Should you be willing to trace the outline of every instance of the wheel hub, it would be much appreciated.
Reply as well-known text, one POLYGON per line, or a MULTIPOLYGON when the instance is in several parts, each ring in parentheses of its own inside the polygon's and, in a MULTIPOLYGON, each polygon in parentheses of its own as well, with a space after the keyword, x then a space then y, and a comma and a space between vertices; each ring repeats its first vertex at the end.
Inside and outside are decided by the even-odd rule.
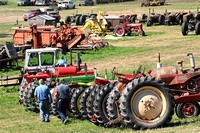
POLYGON ((143 87, 137 91, 135 93, 132 97, 131 100, 131 108, 132 112, 138 120, 144 121, 148 121, 151 122, 156 121, 162 117, 166 109, 166 99, 165 99, 163 94, 161 93, 160 92, 157 88, 149 86, 144 86, 146 87, 143 87))
POLYGON ((153 95, 147 95, 142 98, 141 99, 139 103, 139 107, 138 110, 139 108, 138 113, 140 117, 141 115, 141 118, 151 120, 149 119, 153 119, 158 116, 161 110, 160 106, 161 107, 160 103, 161 105, 161 100, 157 97, 153 95))

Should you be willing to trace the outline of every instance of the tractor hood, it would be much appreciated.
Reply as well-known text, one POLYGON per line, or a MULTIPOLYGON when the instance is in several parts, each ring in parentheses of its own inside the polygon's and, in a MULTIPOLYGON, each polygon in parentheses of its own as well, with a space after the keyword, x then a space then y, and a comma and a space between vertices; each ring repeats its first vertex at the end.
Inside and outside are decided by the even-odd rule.
POLYGON ((151 76, 159 79, 166 83, 168 85, 170 85, 173 80, 176 76, 177 75, 177 71, 175 67, 160 67, 162 68, 158 68, 151 72, 150 76, 151 74, 151 76))

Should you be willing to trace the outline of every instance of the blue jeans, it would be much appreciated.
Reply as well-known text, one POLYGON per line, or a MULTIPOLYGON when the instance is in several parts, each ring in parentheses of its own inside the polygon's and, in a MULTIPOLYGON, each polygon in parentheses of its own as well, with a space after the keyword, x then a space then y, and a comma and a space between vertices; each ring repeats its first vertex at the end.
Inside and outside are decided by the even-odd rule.
POLYGON ((64 120, 65 122, 66 116, 66 110, 68 105, 67 104, 67 100, 61 99, 59 99, 57 104, 58 108, 58 113, 61 118, 63 124, 64 120))
POLYGON ((49 100, 43 100, 42 102, 41 100, 39 104, 40 112, 41 121, 44 122, 45 120, 44 116, 46 116, 46 121, 49 120, 49 100))

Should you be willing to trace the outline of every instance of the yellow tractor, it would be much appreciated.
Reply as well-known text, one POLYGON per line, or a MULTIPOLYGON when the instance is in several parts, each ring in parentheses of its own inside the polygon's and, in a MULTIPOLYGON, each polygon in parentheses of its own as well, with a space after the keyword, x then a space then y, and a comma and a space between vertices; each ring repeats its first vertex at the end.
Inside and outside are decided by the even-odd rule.
POLYGON ((104 34, 108 29, 108 24, 105 17, 104 16, 102 12, 99 12, 98 16, 97 18, 94 14, 90 19, 90 21, 89 19, 81 29, 84 30, 88 27, 89 27, 92 33, 95 34, 104 34), (101 16, 103 19, 101 22, 100 24, 100 22, 101 16))

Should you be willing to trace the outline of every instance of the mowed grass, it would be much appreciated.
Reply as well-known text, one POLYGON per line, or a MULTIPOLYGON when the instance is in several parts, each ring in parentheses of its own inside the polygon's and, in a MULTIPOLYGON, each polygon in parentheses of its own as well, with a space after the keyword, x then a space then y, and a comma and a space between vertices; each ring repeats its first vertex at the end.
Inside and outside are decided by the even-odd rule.
POLYGON ((200 122, 200 118, 198 117, 191 118, 185 119, 179 119, 175 114, 171 122, 167 127, 149 130, 140 131, 131 129, 129 128, 106 128, 97 126, 90 122, 86 120, 81 120, 69 118, 69 121, 66 126, 61 124, 61 120, 56 117, 51 115, 50 118, 51 122, 49 123, 42 124, 40 121, 39 113, 29 112, 31 111, 25 111, 25 110, 22 105, 18 105, 18 87, 9 87, 5 88, 0 88, 0 132, 15 132, 19 133, 28 132, 57 132, 78 133, 103 133, 101 132, 109 133, 107 132, 116 133, 138 132, 137 133, 143 132, 147 133, 156 132, 156 133, 163 132, 167 133, 180 132, 188 132, 195 133, 199 132, 200 128, 199 126, 200 122))
MULTIPOLYGON (((81 53, 82 63, 87 63, 89 69, 96 67, 103 78, 105 68, 108 68, 109 78, 111 78, 110 72, 114 66, 117 67, 118 72, 126 73, 130 73, 138 68, 141 63, 146 70, 149 69, 155 69, 157 61, 157 52, 161 51, 161 61, 164 66, 174 66, 178 69, 177 61, 183 60, 183 68, 186 69, 190 68, 190 64, 189 57, 187 57, 187 53, 194 53, 197 68, 200 66, 200 55, 199 48, 200 36, 196 36, 193 31, 187 36, 182 36, 181 32, 181 28, 179 25, 173 26, 161 26, 155 25, 151 27, 147 27, 144 23, 143 26, 146 36, 142 37, 138 36, 137 33, 132 33, 133 36, 128 36, 115 40, 107 39, 108 42, 115 47, 108 47, 102 48, 95 52, 89 50, 83 51, 72 51, 81 53)), ((127 128, 107 128, 99 127, 85 120, 81 120, 69 119, 69 123, 65 126, 61 124, 60 120, 56 116, 51 116, 51 122, 49 123, 41 124, 39 115, 32 112, 26 112, 22 106, 18 104, 18 87, 13 88, 0 88, 0 132, 101 132, 156 132, 164 132, 168 133, 179 132, 194 132, 196 133, 200 131, 199 122, 200 121, 199 117, 184 119, 179 119, 175 114, 172 120, 168 126, 164 128, 142 131, 137 131, 127 128)), ((142 8, 137 4, 129 2, 123 3, 105 4, 83 7, 85 6, 78 7, 74 10, 61 10, 60 12, 63 22, 66 15, 71 15, 76 12, 85 14, 91 12, 92 9, 96 14, 100 11, 106 11, 110 15, 128 14, 135 13, 139 16, 143 13, 148 13, 148 7, 144 7, 142 8)), ((20 19, 25 12, 29 9, 39 8, 41 7, 18 7, 16 4, 17 0, 10 1, 8 6, 0 6, 0 18, 14 17, 7 23, 0 23, 0 35, 4 35, 4 37, 0 37, 0 44, 4 44, 7 40, 12 42, 12 27, 16 27, 21 25, 28 26, 27 22, 21 21, 16 26, 16 18, 20 19)), ((155 13, 163 13, 166 8, 169 11, 180 11, 184 9, 186 11, 195 11, 199 4, 200 3, 169 3, 164 6, 152 7, 155 9, 155 13)), ((0 75, 17 75, 19 74, 18 70, 12 69, 4 69, 0 71, 0 75)), ((21 62, 19 67, 23 67, 23 62, 21 62)))

